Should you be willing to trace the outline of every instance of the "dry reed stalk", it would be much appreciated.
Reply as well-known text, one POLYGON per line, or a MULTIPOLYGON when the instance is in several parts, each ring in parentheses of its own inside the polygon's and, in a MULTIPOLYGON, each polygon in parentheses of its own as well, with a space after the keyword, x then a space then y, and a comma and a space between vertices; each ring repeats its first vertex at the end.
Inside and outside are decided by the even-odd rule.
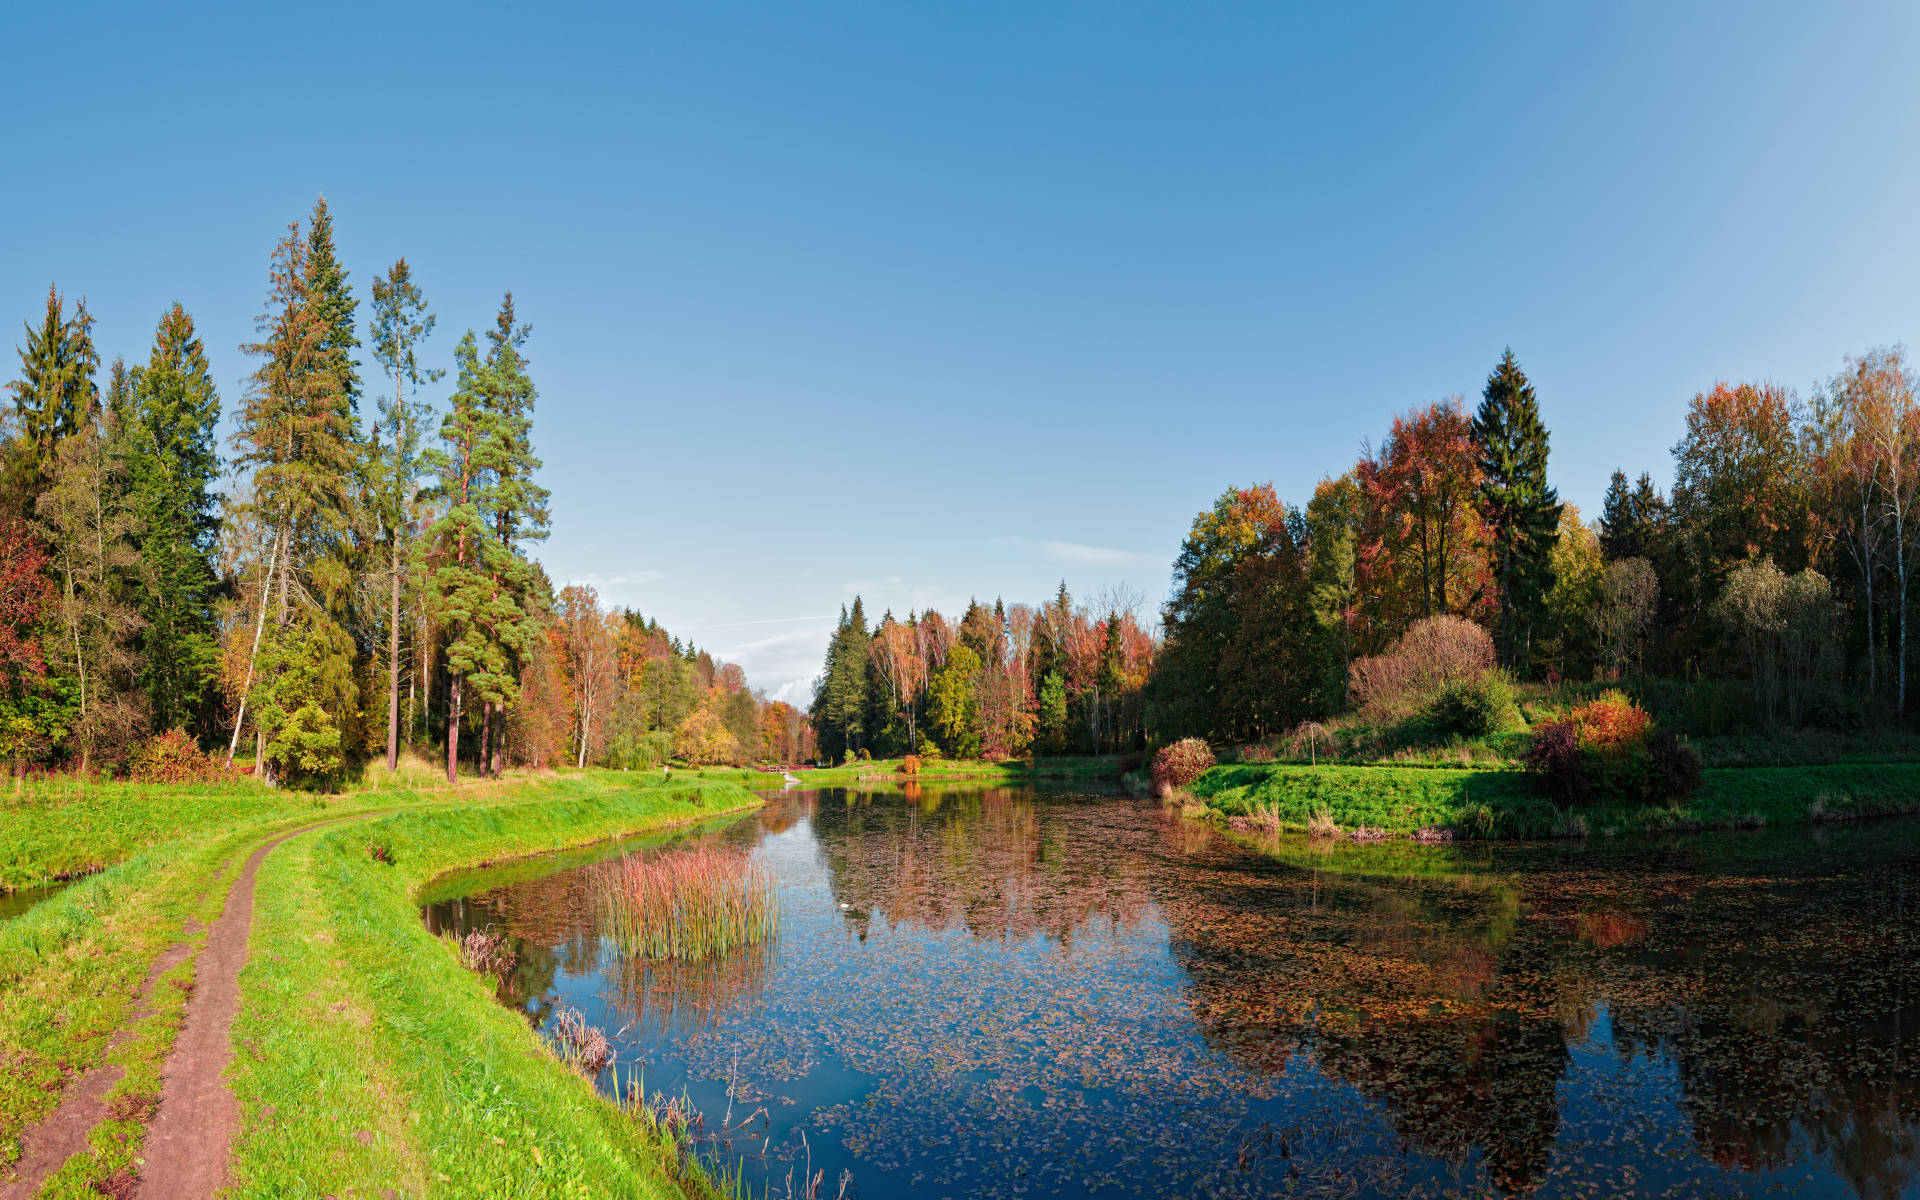
POLYGON ((710 848, 687 848, 654 855, 636 855, 597 867, 592 878, 609 938, 628 954, 653 959, 700 959, 766 940, 777 926, 777 903, 770 872, 741 856, 710 848))

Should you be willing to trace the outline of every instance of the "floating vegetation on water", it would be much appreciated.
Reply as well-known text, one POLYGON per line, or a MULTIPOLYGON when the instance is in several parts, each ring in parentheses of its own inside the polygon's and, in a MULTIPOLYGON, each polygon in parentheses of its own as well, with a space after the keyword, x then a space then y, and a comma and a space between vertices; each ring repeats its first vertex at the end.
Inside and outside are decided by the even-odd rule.
POLYGON ((599 1013, 620 1053, 619 1079, 597 1078, 603 1093, 631 1100, 639 1064, 679 1095, 634 1101, 708 1168, 736 1170, 756 1197, 831 1196, 850 1167, 864 1196, 1003 1196, 1387 1197, 1801 1194, 1904 1197, 1920 1186, 1920 1030, 1910 998, 1920 994, 1920 824, 1799 829, 1658 843, 1442 844, 1326 838, 1233 834, 1130 800, 927 787, 924 806, 893 796, 828 793, 772 841, 762 820, 739 825, 783 888, 780 938, 699 961, 636 961, 609 951, 587 867, 463 904, 461 921, 501 920, 521 939, 539 906, 575 906, 544 944, 522 947, 528 992, 599 1013))
POLYGON ((594 867, 592 880, 603 916, 605 935, 627 954, 653 959, 697 960, 761 942, 774 932, 779 914, 770 872, 739 854, 706 846, 649 855, 635 855, 594 867))

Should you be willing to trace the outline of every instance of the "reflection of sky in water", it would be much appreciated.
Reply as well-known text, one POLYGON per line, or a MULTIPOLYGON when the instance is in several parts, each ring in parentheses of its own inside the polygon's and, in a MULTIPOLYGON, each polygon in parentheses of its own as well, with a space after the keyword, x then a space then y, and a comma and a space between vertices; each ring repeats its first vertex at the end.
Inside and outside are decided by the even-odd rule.
POLYGON ((434 908, 434 923, 501 926, 521 940, 523 962, 505 990, 538 1020, 563 1001, 615 1036, 621 1079, 642 1072, 648 1092, 689 1096, 713 1136, 732 1110, 733 1136, 705 1148, 760 1188, 823 1169, 829 1196, 845 1168, 861 1197, 1031 1195, 1705 1194, 1914 1195, 1920 1056, 1903 1010, 1912 934, 1903 908, 1875 904, 1905 880, 1906 852, 1885 850, 1876 873, 1834 876, 1827 857, 1788 879, 1753 878, 1751 862, 1702 863, 1682 849, 1617 861, 1564 849, 1425 851, 1415 867, 1387 857, 1375 876, 1343 860, 1252 853, 1134 800, 927 790, 917 805, 894 795, 794 794, 711 839, 748 847, 772 868, 781 891, 782 929, 773 947, 708 964, 642 966, 601 950, 578 866, 434 908), (1754 917, 1789 927, 1733 954, 1710 946, 1754 917))

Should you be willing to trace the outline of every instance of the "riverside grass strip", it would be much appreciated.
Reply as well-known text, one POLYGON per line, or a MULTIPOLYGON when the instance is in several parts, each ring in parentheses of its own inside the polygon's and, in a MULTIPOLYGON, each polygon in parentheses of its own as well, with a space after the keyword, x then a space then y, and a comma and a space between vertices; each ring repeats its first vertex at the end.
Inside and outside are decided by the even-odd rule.
POLYGON ((720 1190, 647 1121, 623 1111, 555 1058, 521 1016, 497 1005, 485 980, 466 970, 420 920, 417 901, 435 878, 451 870, 702 821, 757 806, 759 799, 730 782, 635 782, 631 774, 600 772, 581 778, 581 795, 534 802, 415 811, 319 835, 274 870, 268 922, 256 931, 255 959, 243 977, 235 1086, 242 1119, 233 1162, 234 1197, 360 1192, 385 1169, 416 1182, 425 1195, 472 1197, 713 1197, 720 1190), (314 1038, 309 1050, 289 1053, 288 1037, 314 1038), (293 869, 306 872, 306 882, 277 877, 293 869))
POLYGON ((1822 766, 1707 769, 1701 790, 1680 806, 1593 804, 1562 812, 1535 791, 1522 771, 1349 765, 1231 764, 1213 767, 1188 790, 1196 800, 1222 819, 1266 813, 1276 815, 1281 829, 1305 832, 1319 815, 1347 832, 1361 826, 1399 836, 1436 826, 1470 838, 1545 838, 1572 834, 1629 835, 1833 822, 1920 812, 1920 763, 1845 763, 1822 766))

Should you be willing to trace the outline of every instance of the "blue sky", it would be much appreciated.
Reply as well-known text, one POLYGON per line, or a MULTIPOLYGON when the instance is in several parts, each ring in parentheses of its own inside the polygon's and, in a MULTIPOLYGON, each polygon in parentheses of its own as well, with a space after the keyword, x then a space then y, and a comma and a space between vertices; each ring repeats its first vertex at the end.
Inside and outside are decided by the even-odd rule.
POLYGON ((12 342, 51 282, 90 301, 107 355, 142 356, 162 306, 178 298, 200 321, 228 404, 238 399, 273 239, 324 191, 358 292, 403 253, 441 315, 438 358, 514 289, 542 396, 535 434, 554 496, 555 535, 539 553, 557 580, 585 580, 746 666, 756 685, 801 700, 835 613, 858 590, 873 610, 1045 597, 1062 576, 1080 594, 1125 581, 1157 605, 1189 520, 1227 485, 1270 480, 1297 502, 1406 408, 1477 388, 1510 344, 1541 392, 1561 492, 1591 512, 1614 465, 1665 477, 1687 398, 1720 377, 1774 380, 1806 392, 1853 353, 1920 329, 1919 9, 1892 5, 999 5, 363 6, 92 6, 84 22, 49 4, 10 13, 0 141, 0 319, 12 342))

